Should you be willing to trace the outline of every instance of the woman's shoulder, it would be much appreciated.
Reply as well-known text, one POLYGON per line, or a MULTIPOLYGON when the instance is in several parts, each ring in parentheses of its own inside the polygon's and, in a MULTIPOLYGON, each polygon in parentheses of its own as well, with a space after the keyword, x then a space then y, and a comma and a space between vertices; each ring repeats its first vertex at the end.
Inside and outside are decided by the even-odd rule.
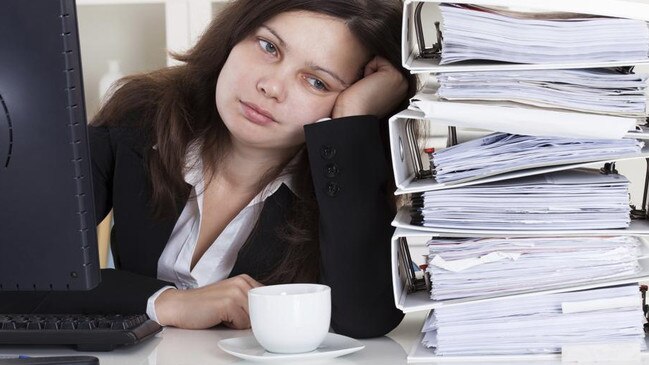
POLYGON ((142 147, 152 145, 151 138, 150 124, 144 118, 144 114, 138 113, 132 113, 117 121, 113 121, 106 123, 90 123, 88 127, 91 138, 91 143, 99 143, 100 139, 105 143, 109 143, 114 146, 124 145, 132 147, 142 147))

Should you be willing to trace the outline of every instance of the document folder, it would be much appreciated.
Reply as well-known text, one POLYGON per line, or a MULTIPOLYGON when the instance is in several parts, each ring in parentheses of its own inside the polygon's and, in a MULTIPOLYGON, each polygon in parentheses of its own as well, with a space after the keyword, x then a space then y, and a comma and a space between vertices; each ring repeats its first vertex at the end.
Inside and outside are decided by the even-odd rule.
MULTIPOLYGON (((640 351, 640 347, 624 346, 622 352, 617 351, 620 344, 613 344, 599 343, 594 345, 601 351, 604 351, 605 356, 598 357, 591 353, 589 356, 580 356, 577 362, 574 361, 574 356, 570 356, 566 358, 564 353, 538 354, 516 355, 489 355, 467 356, 437 356, 429 349, 423 345, 423 340, 426 333, 422 333, 414 342, 407 356, 407 363, 446 364, 497 364, 501 363, 514 364, 533 364, 540 361, 545 365, 547 360, 553 363, 580 363, 586 364, 595 363, 611 363, 635 365, 639 365, 644 362, 638 360, 649 356, 648 351, 640 351)), ((649 338, 645 338, 645 344, 649 348, 649 338)))
MULTIPOLYGON (((623 61, 609 62, 572 62, 533 64, 523 64, 492 62, 486 61, 464 62, 440 66, 438 57, 426 58, 419 57, 422 51, 418 45, 415 26, 416 8, 421 5, 428 6, 436 6, 447 1, 435 0, 405 0, 402 27, 402 65, 413 73, 469 71, 518 70, 579 68, 611 67, 649 64, 649 56, 641 59, 631 59, 623 61)), ((451 3, 462 4, 471 4, 487 6, 508 6, 536 10, 576 13, 582 14, 643 20, 649 22, 649 4, 620 0, 591 1, 587 2, 579 0, 549 0, 545 1, 531 0, 459 0, 451 3)), ((433 28, 433 22, 442 19, 423 19, 424 27, 433 28)))
MULTIPOLYGON (((403 263, 402 258, 403 253, 400 252, 400 239, 413 240, 420 240, 432 237, 486 237, 486 235, 481 235, 464 232, 460 233, 421 232, 401 228, 397 228, 392 239, 391 252, 393 287, 393 291, 396 307, 406 313, 433 309, 443 306, 450 306, 461 305, 465 303, 486 302, 505 298, 533 296, 552 293, 558 293, 640 282, 649 281, 649 243, 646 237, 641 237, 643 244, 643 254, 639 262, 642 269, 637 275, 619 277, 614 279, 594 280, 586 284, 567 283, 547 289, 537 291, 533 288, 518 291, 514 294, 498 295, 487 295, 475 297, 443 300, 434 300, 430 298, 430 293, 426 290, 422 290, 411 292, 407 284, 408 280, 404 275, 401 267, 403 263)), ((498 235, 497 237, 525 237, 513 234, 498 235)), ((620 232, 611 233, 600 234, 620 235, 620 232)), ((588 232, 583 232, 582 236, 587 236, 588 232)), ((597 235, 592 230, 590 235, 597 235)), ((554 231, 555 236, 560 235, 554 231)), ((492 233, 491 237, 496 237, 492 233)))
POLYGON ((403 206, 399 210, 392 223, 393 227, 423 232, 434 233, 445 236, 449 235, 456 236, 487 237, 499 237, 512 235, 519 236, 550 236, 555 235, 570 236, 609 235, 625 235, 640 236, 649 235, 649 221, 645 219, 632 219, 628 228, 605 229, 589 230, 568 230, 554 231, 532 230, 502 231, 498 231, 483 229, 474 229, 434 228, 416 225, 411 224, 411 206, 403 206))
MULTIPOLYGON (((389 129, 393 171, 397 188, 396 195, 451 188, 505 180, 557 171, 561 171, 578 167, 598 167, 608 162, 642 158, 649 158, 649 146, 645 146, 639 154, 612 156, 604 160, 581 160, 577 159, 573 162, 560 165, 548 164, 536 166, 522 170, 506 171, 497 175, 482 176, 478 178, 467 179, 446 183, 439 183, 431 176, 424 171, 427 167, 422 166, 421 155, 423 151, 414 139, 409 130, 409 125, 415 121, 423 121, 423 123, 443 123, 443 121, 426 119, 422 112, 411 110, 405 110, 390 118, 389 129)), ((628 132, 625 137, 644 139, 647 134, 640 132, 628 132)))
POLYGON ((514 134, 554 137, 615 139, 622 138, 630 131, 635 130, 636 124, 645 122, 642 118, 606 115, 525 105, 511 102, 485 101, 450 101, 439 98, 436 93, 438 86, 430 80, 424 88, 411 99, 410 109, 424 112, 424 118, 462 128, 476 128, 514 134))

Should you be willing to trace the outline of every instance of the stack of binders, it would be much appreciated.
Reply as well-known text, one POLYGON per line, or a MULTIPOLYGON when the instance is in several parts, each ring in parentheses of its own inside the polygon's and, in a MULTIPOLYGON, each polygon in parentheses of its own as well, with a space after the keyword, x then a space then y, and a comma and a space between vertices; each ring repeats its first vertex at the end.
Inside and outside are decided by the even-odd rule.
POLYGON ((648 355, 644 329, 646 320, 638 283, 649 280, 649 217, 646 190, 641 208, 629 206, 630 185, 649 186, 649 170, 645 181, 631 181, 616 170, 615 161, 649 159, 646 129, 648 75, 633 70, 636 65, 649 65, 649 5, 616 0, 587 3, 576 0, 476 0, 451 3, 435 0, 405 0, 404 5, 402 61, 405 67, 426 79, 423 89, 412 99, 410 107, 390 119, 390 136, 397 195, 407 195, 409 204, 401 208, 393 221, 392 266, 395 303, 403 312, 431 311, 422 325, 421 337, 408 356, 408 362, 455 360, 547 359, 586 360, 583 355, 597 353, 597 360, 635 360, 648 355), (449 131, 446 144, 427 151, 429 165, 417 138, 417 126, 442 126, 449 131), (430 10, 441 20, 434 23, 438 42, 427 48, 422 27, 433 28, 430 10), (413 242, 419 242, 426 259, 413 262, 413 242), (479 134, 462 143, 460 130, 479 134))

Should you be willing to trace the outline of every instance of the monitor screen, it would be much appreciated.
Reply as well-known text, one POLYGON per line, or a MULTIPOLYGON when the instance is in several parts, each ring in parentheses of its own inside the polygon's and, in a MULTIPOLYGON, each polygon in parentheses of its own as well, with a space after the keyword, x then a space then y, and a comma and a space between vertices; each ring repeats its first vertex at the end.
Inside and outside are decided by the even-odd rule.
POLYGON ((86 290, 97 286, 100 280, 93 194, 84 102, 75 0, 1 0, 0 5, 0 291, 86 290))

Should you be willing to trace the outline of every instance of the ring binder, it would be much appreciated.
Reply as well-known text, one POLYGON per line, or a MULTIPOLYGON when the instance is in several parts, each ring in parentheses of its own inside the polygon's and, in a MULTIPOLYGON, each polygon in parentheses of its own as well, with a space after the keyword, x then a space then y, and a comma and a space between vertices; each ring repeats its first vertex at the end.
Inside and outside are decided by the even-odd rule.
POLYGON ((649 208, 647 204, 649 192, 649 158, 645 158, 646 166, 645 178, 643 196, 641 208, 637 209, 634 205, 631 205, 631 220, 649 220, 649 208))
MULTIPOLYGON (((512 70, 578 68, 614 67, 620 66, 625 67, 630 64, 649 64, 649 58, 634 59, 615 61, 599 61, 585 62, 576 61, 556 62, 544 64, 488 62, 475 62, 441 65, 442 53, 444 36, 439 19, 433 19, 437 41, 427 48, 423 30, 422 9, 424 4, 429 3, 436 5, 447 2, 443 0, 404 0, 404 19, 402 32, 404 40, 413 40, 403 44, 402 55, 402 64, 413 73, 445 72, 507 69, 512 70)), ((627 1, 613 0, 598 2, 583 2, 575 0, 550 0, 542 2, 535 0, 456 0, 454 4, 468 4, 480 6, 487 6, 501 5, 544 10, 549 9, 553 11, 583 14, 598 16, 633 19, 649 21, 646 11, 649 5, 643 4, 635 4, 627 1)))
POLYGON ((426 48, 425 43, 422 24, 421 15, 421 11, 423 7, 424 3, 420 3, 416 5, 415 10, 414 22, 416 39, 420 50, 419 55, 420 58, 437 58, 441 57, 442 43, 442 34, 440 28, 440 22, 434 22, 435 28, 436 28, 437 42, 430 48, 426 48))
POLYGON ((610 174, 618 174, 618 172, 616 168, 615 167, 615 162, 608 162, 603 165, 605 166, 600 169, 600 172, 607 175, 610 174))
MULTIPOLYGON (((640 285, 640 289, 642 301, 642 307, 645 319, 649 320, 649 306, 647 303, 646 297, 646 293, 649 287, 646 285, 640 285)), ((644 330, 646 334, 649 334, 649 322, 644 324, 644 330)))
POLYGON ((449 126, 448 129, 447 147, 453 146, 458 144, 457 132, 457 128, 454 126, 449 126))
MULTIPOLYGON (((407 140, 410 146, 411 157, 411 161, 415 169, 415 180, 431 179, 435 175, 433 169, 426 169, 423 167, 423 163, 420 156, 420 151, 419 144, 416 138, 414 124, 417 122, 413 119, 406 120, 406 132, 407 140)), ((448 129, 446 147, 454 146, 458 143, 457 128, 453 126, 449 126, 448 129)))
POLYGON ((410 119, 406 121, 406 134, 407 140, 410 146, 414 146, 416 148, 410 148, 411 155, 410 155, 412 164, 415 169, 415 179, 427 179, 432 177, 432 171, 424 169, 420 154, 420 150, 418 146, 417 137, 415 134, 415 124, 417 123, 414 119, 410 119))
MULTIPOLYGON (((405 274, 407 292, 410 293, 426 290, 430 290, 427 284, 429 281, 429 279, 421 278, 422 279, 417 278, 414 270, 412 266, 413 264, 408 246, 407 240, 404 236, 399 239, 399 256, 401 259, 401 263, 403 270, 405 274)), ((426 272, 425 275, 429 275, 426 272)))

